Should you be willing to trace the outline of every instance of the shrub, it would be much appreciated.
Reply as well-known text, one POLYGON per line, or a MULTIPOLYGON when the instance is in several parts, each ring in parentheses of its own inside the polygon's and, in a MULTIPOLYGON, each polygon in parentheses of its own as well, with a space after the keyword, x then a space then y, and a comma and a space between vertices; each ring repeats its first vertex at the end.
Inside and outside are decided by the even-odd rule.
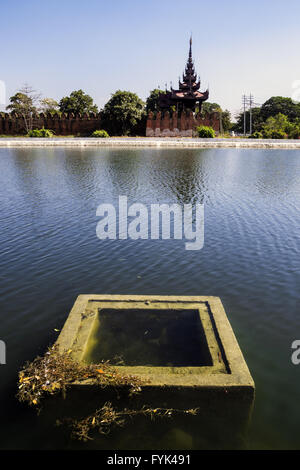
POLYGON ((274 139, 285 139, 287 138, 287 134, 284 131, 280 130, 273 130, 271 134, 271 138, 274 139))
POLYGON ((272 131, 268 129, 263 129, 262 132, 263 138, 268 139, 272 138, 272 131))
POLYGON ((51 130, 43 128, 39 129, 30 130, 27 135, 29 137, 35 137, 48 138, 53 137, 54 133, 51 130))
POLYGON ((299 139, 300 137, 300 126, 293 126, 293 128, 289 131, 288 136, 291 139, 299 139))
POLYGON ((277 139, 285 139, 289 133, 289 131, 293 125, 289 122, 287 116, 281 113, 274 116, 269 117, 265 122, 262 127, 263 136, 266 138, 277 139))
POLYGON ((109 136, 109 134, 104 130, 95 130, 91 135, 91 137, 100 138, 108 138, 109 136))
POLYGON ((199 137, 204 138, 214 138, 215 136, 215 132, 213 128, 208 126, 200 126, 196 128, 196 132, 197 131, 199 137))
POLYGON ((261 132, 257 131, 256 131, 250 135, 249 138, 259 139, 263 138, 263 134, 261 132))

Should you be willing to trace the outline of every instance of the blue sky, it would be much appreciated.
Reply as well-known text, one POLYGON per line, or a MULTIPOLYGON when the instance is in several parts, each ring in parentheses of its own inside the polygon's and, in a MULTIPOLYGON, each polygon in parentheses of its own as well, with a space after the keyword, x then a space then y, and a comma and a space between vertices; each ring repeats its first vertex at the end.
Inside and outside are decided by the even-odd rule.
POLYGON ((293 92, 292 83, 300 78, 299 50, 300 46, 300 0, 254 0, 247 2, 232 0, 211 2, 198 0, 183 1, 173 0, 113 0, 109 2, 100 0, 52 0, 48 3, 37 0, 0 0, 0 19, 1 59, 0 80, 5 80, 8 98, 26 82, 44 95, 58 100, 75 89, 81 88, 92 96, 99 107, 103 106, 113 92, 119 89, 134 91, 145 100, 150 90, 160 85, 163 89, 166 82, 177 86, 178 77, 182 72, 187 58, 189 37, 191 32, 193 36, 193 53, 196 69, 201 77, 203 89, 209 84, 211 100, 234 113, 241 107, 241 94, 253 92, 256 102, 262 103, 272 95, 291 96, 293 92))

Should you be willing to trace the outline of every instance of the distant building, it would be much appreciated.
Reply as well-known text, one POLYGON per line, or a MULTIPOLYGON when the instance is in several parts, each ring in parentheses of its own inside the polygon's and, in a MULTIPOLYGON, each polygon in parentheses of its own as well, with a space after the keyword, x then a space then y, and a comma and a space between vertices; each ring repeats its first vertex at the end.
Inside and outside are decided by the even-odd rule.
POLYGON ((195 71, 192 55, 192 38, 190 38, 190 44, 188 60, 182 78, 182 82, 179 78, 179 89, 175 90, 171 86, 171 90, 166 90, 166 92, 160 95, 160 99, 159 104, 161 109, 166 109, 176 105, 176 112, 188 109, 194 111, 198 102, 199 112, 201 111, 202 102, 207 100, 209 96, 209 91, 207 90, 201 93, 200 88, 201 82, 195 71))
POLYGON ((216 112, 203 114, 201 113, 202 103, 209 98, 209 93, 208 89, 202 93, 200 90, 201 82, 195 71, 192 55, 192 39, 190 39, 189 55, 185 69, 181 81, 179 78, 179 89, 167 90, 159 95, 158 110, 149 112, 146 127, 146 137, 197 137, 197 126, 209 126, 213 128, 218 135, 220 131, 220 114, 216 112))

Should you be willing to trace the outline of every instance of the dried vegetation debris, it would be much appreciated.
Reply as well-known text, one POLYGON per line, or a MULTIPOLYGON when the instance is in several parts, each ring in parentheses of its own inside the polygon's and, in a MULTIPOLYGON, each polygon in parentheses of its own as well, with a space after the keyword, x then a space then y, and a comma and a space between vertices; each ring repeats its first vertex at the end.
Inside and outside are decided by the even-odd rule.
MULTIPOLYGON (((31 362, 27 362, 24 367, 19 373, 19 379, 17 397, 20 402, 24 402, 35 407, 40 411, 42 398, 61 393, 65 397, 68 389, 72 384, 92 380, 94 384, 102 388, 109 386, 118 388, 123 387, 128 393, 128 397, 142 392, 143 385, 150 383, 132 375, 123 375, 107 362, 102 362, 98 364, 86 364, 77 362, 72 359, 70 350, 60 354, 56 345, 50 347, 43 357, 37 357, 31 362)), ((91 434, 95 429, 101 434, 108 434, 112 427, 125 425, 127 420, 138 415, 148 416, 152 419, 159 417, 165 417, 169 418, 175 414, 181 413, 192 415, 197 414, 197 408, 185 410, 169 408, 153 408, 144 406, 139 409, 132 409, 124 408, 118 409, 114 408, 111 402, 107 402, 100 408, 96 409, 93 413, 82 419, 66 418, 56 421, 57 425, 67 424, 71 429, 71 436, 78 440, 87 441, 92 439, 91 434)))

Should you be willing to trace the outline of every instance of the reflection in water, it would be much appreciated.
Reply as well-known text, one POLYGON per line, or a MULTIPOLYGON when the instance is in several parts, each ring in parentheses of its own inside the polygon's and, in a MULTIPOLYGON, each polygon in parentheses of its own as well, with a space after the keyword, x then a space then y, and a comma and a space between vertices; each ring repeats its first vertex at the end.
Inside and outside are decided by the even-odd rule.
MULTIPOLYGON (((156 440, 156 434, 171 447, 176 441, 188 447, 209 448, 237 447, 250 448, 300 448, 298 428, 300 413, 298 399, 300 391, 299 369, 290 362, 290 346, 300 330, 300 318, 298 314, 300 277, 299 252, 300 155, 298 151, 215 149, 208 150, 110 149, 69 150, 70 149, 0 149, 1 250, 0 265, 1 294, 0 337, 7 345, 7 365, 0 368, 0 398, 5 407, 1 407, 1 448, 75 446, 57 433, 48 439, 49 430, 32 412, 18 405, 14 399, 17 370, 24 362, 42 353, 54 340, 78 294, 82 293, 220 295, 257 386, 253 417, 247 433, 243 432, 242 439, 229 443, 228 418, 233 405, 223 408, 225 419, 202 416, 196 427, 202 431, 197 434, 193 424, 182 425, 172 422, 154 424, 153 432, 149 434, 150 424, 146 424, 142 442, 156 440), (96 208, 103 202, 117 202, 119 195, 126 195, 129 203, 205 203, 205 241, 203 250, 188 253, 181 240, 99 240, 96 236, 96 208)), ((86 444, 75 444, 84 449, 86 444)))
POLYGON ((84 361, 91 363, 97 363, 103 360, 115 365, 176 367, 211 366, 212 362, 198 310, 146 310, 142 311, 137 309, 122 310, 110 309, 100 309, 98 315, 96 325, 89 341, 88 351, 85 355, 84 361))
MULTIPOLYGON (((100 435, 96 432, 91 433, 93 440, 84 445, 84 449, 113 449, 117 450, 164 449, 241 449, 247 447, 247 431, 251 417, 252 409, 251 399, 221 393, 211 394, 188 391, 170 394, 163 390, 146 393, 139 398, 130 399, 122 398, 116 398, 116 392, 112 389, 102 391, 102 402, 99 401, 99 393, 91 388, 83 390, 73 389, 69 394, 69 400, 58 399, 48 400, 39 418, 39 428, 42 436, 47 436, 47 442, 51 442, 54 448, 77 449, 79 444, 70 439, 68 429, 62 427, 57 429, 52 426, 56 419, 60 420, 64 417, 80 419, 88 415, 108 401, 112 402, 114 408, 140 409, 144 406, 155 408, 162 406, 175 409, 179 406, 183 409, 199 408, 197 415, 185 415, 179 412, 174 412, 170 417, 153 419, 143 416, 137 417, 133 420, 129 419, 124 427, 113 427, 108 435, 100 435)), ((45 448, 45 442, 42 437, 38 437, 38 448, 45 448)))
MULTIPOLYGON (((197 155, 191 150, 187 149, 179 155, 170 150, 165 150, 163 161, 159 158, 153 161, 149 172, 151 180, 158 194, 163 191, 167 201, 177 202, 181 204, 202 204, 207 193, 205 185, 205 173, 204 175, 200 150, 197 155)), ((156 149, 154 156, 157 152, 159 157, 160 153, 156 149)))

